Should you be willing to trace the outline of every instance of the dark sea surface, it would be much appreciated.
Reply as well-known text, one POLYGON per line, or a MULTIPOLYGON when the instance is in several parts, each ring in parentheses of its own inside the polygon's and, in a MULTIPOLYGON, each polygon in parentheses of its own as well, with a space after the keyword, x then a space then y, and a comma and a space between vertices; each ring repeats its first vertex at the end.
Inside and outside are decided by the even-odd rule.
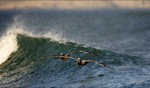
POLYGON ((150 10, 84 10, 49 10, 25 9, 23 10, 1 10, 0 13, 0 65, 0 87, 5 88, 5 87, 12 88, 10 87, 35 88, 149 88, 150 86, 150 10), (77 66, 76 61, 71 59, 66 61, 59 60, 51 58, 43 58, 52 55, 58 55, 61 53, 68 53, 76 50, 91 51, 99 56, 94 56, 83 53, 78 53, 71 55, 76 58, 80 57, 82 59, 96 60, 97 61, 102 62, 115 69, 105 68, 93 63, 90 63, 84 66, 77 66))

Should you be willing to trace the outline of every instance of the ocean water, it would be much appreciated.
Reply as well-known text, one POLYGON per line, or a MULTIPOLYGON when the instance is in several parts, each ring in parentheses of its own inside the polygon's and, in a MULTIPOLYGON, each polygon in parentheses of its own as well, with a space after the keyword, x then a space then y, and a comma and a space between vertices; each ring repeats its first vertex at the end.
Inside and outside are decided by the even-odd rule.
POLYGON ((6 87, 39 88, 148 88, 150 85, 150 40, 150 10, 85 10, 47 10, 25 9, 23 10, 4 10, 0 11, 0 65, 0 87, 6 87), (111 67, 115 70, 99 66, 93 63, 90 63, 84 66, 77 66, 75 60, 64 61, 51 58, 43 58, 52 55, 58 55, 61 53, 68 53, 76 50, 80 50, 94 52, 99 56, 86 55, 85 53, 77 53, 72 56, 76 58, 94 60, 102 62, 111 67))

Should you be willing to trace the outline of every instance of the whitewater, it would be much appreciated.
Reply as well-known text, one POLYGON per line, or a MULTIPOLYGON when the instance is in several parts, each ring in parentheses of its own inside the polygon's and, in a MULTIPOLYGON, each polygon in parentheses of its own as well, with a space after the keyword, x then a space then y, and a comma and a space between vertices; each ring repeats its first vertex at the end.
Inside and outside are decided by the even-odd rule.
POLYGON ((0 11, 0 53, 0 87, 4 88, 7 87, 12 87, 16 88, 20 87, 25 88, 148 88, 150 85, 150 60, 149 62, 150 54, 150 44, 149 40, 150 36, 150 11, 148 10, 92 10, 83 11, 81 10, 74 11, 68 10, 37 10, 35 9, 29 10, 12 10, 0 11), (64 61, 51 58, 44 59, 44 57, 54 55, 58 55, 61 53, 68 53, 77 50, 89 51, 97 54, 98 56, 87 55, 83 53, 79 53, 73 54, 73 57, 84 59, 94 60, 102 62, 111 67, 115 69, 114 70, 99 66, 95 64, 91 63, 84 66, 77 66, 75 60, 64 61))

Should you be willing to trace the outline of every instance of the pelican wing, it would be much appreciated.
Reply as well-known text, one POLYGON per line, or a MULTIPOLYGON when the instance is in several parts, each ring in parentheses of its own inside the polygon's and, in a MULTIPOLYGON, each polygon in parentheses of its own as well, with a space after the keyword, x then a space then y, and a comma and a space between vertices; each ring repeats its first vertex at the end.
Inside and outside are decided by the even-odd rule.
POLYGON ((94 60, 83 60, 86 62, 92 62, 99 65, 103 67, 107 67, 104 63, 98 62, 94 60))
POLYGON ((99 65, 113 70, 115 69, 111 67, 106 65, 105 63, 95 61, 94 63, 99 64, 99 65))
POLYGON ((65 56, 48 56, 46 57, 42 57, 45 58, 56 58, 54 59, 60 58, 65 56))
MULTIPOLYGON (((43 57, 46 58, 53 58, 57 59, 65 57, 66 56, 49 56, 47 57, 43 57)), ((72 57, 67 57, 71 59, 78 60, 76 58, 72 57)))
POLYGON ((43 59, 52 58, 58 59, 60 57, 58 56, 46 56, 39 59, 43 59))

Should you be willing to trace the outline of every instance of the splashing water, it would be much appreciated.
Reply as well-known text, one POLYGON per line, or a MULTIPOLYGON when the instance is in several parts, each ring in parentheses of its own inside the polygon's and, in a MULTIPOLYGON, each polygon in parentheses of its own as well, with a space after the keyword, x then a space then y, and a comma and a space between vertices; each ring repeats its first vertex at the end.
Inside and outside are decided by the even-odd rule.
POLYGON ((1 59, 0 60, 0 64, 6 61, 9 56, 12 52, 16 51, 18 47, 17 45, 16 34, 9 31, 4 35, 4 36, 0 38, 0 53, 1 59))

